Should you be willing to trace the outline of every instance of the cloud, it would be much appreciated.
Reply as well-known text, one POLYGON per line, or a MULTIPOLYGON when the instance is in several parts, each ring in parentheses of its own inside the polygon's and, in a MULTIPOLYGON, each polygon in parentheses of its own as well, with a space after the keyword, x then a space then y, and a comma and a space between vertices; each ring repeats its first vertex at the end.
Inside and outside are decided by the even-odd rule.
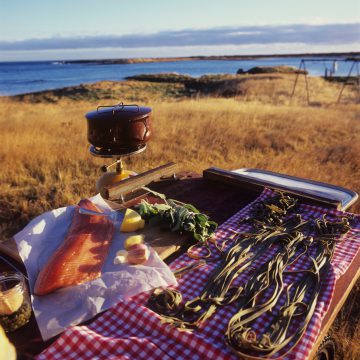
POLYGON ((313 25, 305 24, 270 26, 247 26, 201 29, 188 29, 177 31, 165 31, 149 34, 105 35, 78 37, 55 37, 43 39, 28 39, 20 41, 0 41, 0 51, 53 50, 103 48, 144 48, 193 46, 238 45, 283 43, 296 43, 312 45, 335 45, 355 43, 360 42, 360 23, 352 23, 350 24, 331 24, 313 25))

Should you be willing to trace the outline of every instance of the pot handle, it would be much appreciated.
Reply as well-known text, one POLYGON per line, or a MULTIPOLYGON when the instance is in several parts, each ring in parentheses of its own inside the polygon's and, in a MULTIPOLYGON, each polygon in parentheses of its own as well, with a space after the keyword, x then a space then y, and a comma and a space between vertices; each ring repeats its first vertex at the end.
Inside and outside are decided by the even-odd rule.
POLYGON ((111 105, 107 105, 101 106, 101 105, 97 107, 97 112, 98 112, 100 108, 113 108, 112 112, 114 117, 117 111, 122 111, 135 112, 139 112, 140 110, 139 106, 136 104, 128 104, 126 105, 122 102, 118 103, 120 104, 111 105), (138 108, 134 111, 130 110, 126 110, 125 107, 134 107, 138 108))

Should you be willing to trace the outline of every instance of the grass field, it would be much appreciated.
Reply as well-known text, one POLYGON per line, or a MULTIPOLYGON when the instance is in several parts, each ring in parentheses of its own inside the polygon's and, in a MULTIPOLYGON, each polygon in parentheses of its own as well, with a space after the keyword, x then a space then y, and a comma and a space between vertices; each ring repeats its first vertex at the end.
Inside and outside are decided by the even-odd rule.
MULTIPOLYGON (((107 161, 89 156, 84 114, 101 104, 112 104, 118 100, 152 106, 154 113, 154 135, 146 152, 128 161, 127 167, 138 173, 170 161, 178 163, 180 169, 197 171, 213 166, 231 170, 243 167, 259 168, 327 182, 360 191, 360 105, 356 103, 356 90, 347 87, 341 104, 335 104, 341 85, 326 82, 321 79, 310 79, 310 91, 311 107, 307 105, 303 84, 300 80, 294 99, 289 103, 294 77, 283 75, 261 75, 228 78, 206 88, 202 83, 201 91, 193 91, 183 83, 155 83, 131 81, 122 83, 106 82, 69 89, 19 97, 14 99, 0 98, 0 158, 1 162, 0 183, 0 230, 2 239, 10 237, 24 226, 34 217, 47 210, 75 203, 80 199, 94 194, 96 180, 100 174, 99 168, 107 161)), ((358 282, 331 330, 340 345, 339 359, 355 359, 360 357, 360 327, 359 323, 360 305, 360 286, 358 282)), ((360 202, 351 210, 360 213, 360 202)))

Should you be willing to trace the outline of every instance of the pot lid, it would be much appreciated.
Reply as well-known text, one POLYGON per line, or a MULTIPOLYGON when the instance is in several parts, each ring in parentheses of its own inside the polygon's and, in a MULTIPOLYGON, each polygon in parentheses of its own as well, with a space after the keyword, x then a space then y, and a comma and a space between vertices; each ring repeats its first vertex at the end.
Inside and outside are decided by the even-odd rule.
POLYGON ((120 104, 109 106, 98 106, 96 110, 89 112, 85 115, 88 120, 105 120, 103 121, 112 120, 135 120, 147 117, 153 110, 149 107, 145 107, 134 104, 126 105, 120 102, 120 104))

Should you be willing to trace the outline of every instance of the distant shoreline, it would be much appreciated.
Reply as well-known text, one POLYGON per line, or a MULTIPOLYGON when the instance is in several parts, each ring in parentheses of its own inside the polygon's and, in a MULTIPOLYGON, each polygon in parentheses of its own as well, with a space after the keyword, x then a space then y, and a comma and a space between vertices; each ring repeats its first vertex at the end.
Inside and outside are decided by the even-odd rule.
POLYGON ((188 61, 211 60, 226 60, 230 61, 243 60, 250 60, 277 57, 275 58, 308 57, 345 57, 350 59, 356 58, 360 58, 360 52, 343 52, 339 53, 309 53, 287 54, 275 54, 253 55, 230 55, 208 56, 200 56, 178 57, 165 57, 133 58, 107 59, 97 59, 75 60, 64 60, 58 62, 65 64, 87 64, 87 63, 103 65, 122 64, 145 63, 167 62, 178 61, 188 61))
POLYGON ((244 73, 254 67, 291 66, 298 69, 301 59, 317 60, 316 64, 312 62, 306 64, 306 69, 311 76, 323 76, 326 69, 336 68, 336 76, 347 76, 351 68, 356 70, 352 61, 342 61, 353 59, 360 60, 360 53, 349 52, 345 53, 309 54, 288 54, 277 57, 270 54, 254 56, 250 55, 244 55, 196 57, 175 57, 123 59, 84 60, 58 61, 36 62, 15 64, 1 63, 2 78, 0 82, 0 94, 4 96, 23 94, 75 86, 84 83, 95 83, 99 81, 118 81, 123 80, 130 76, 145 74, 155 74, 174 73, 199 77, 209 74, 231 74, 244 73), (338 59, 338 65, 332 62, 338 59), (20 75, 18 65, 22 71, 20 75), (113 63, 113 66, 106 66, 113 63), (313 56, 307 58, 304 56, 313 56))

